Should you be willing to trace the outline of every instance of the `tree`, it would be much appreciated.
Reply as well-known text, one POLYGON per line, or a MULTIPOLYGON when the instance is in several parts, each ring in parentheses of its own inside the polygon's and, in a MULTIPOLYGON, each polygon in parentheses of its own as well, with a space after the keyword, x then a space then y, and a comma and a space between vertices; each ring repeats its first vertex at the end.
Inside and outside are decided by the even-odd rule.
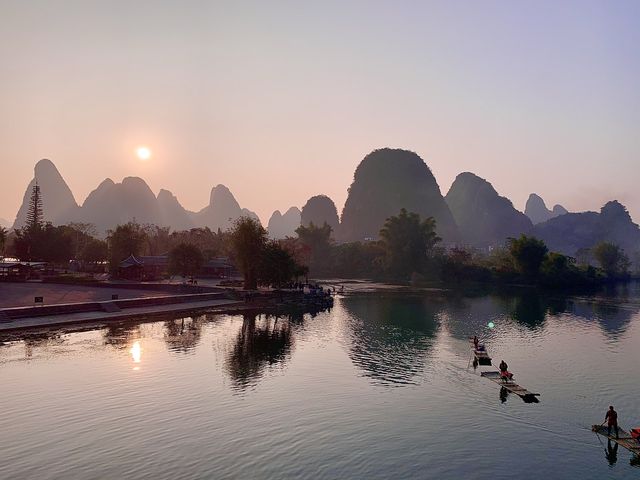
POLYGON ((593 256, 605 272, 608 277, 613 278, 626 275, 628 272, 630 265, 629 259, 624 252, 618 245, 608 242, 601 242, 593 248, 593 256))
POLYGON ((79 260, 87 244, 91 242, 96 235, 95 225, 91 223, 75 222, 70 222, 65 226, 72 234, 74 245, 74 257, 79 260))
POLYGON ((0 257, 4 257, 5 248, 7 240, 8 235, 8 231, 5 227, 0 227, 0 257))
POLYGON ((195 228, 185 231, 172 232, 169 237, 170 244, 175 246, 181 243, 186 243, 196 245, 207 260, 219 256, 229 256, 230 252, 229 243, 229 232, 214 232, 208 227, 203 228, 195 228))
POLYGON ((145 249, 148 255, 160 255, 169 251, 171 247, 170 232, 170 227, 162 227, 152 224, 146 224, 141 227, 145 234, 145 243, 146 247, 145 249))
POLYGON ((233 254, 237 267, 243 275, 244 279, 244 289, 257 289, 258 271, 262 253, 267 241, 267 232, 258 221, 249 217, 240 217, 235 223, 230 233, 230 237, 233 254))
POLYGON ((43 227, 43 209, 42 198, 40 188, 36 180, 33 186, 26 220, 26 228, 29 230, 39 229, 43 227))
POLYGON ((180 275, 184 277, 197 275, 200 271, 204 262, 203 254, 197 246, 185 243, 181 243, 172 249, 169 253, 169 265, 168 267, 170 275, 180 275))
POLYGON ((108 251, 107 242, 100 239, 90 238, 83 246, 79 254, 79 258, 83 263, 94 264, 108 259, 108 251))
POLYGON ((139 255, 146 241, 146 234, 140 225, 132 222, 122 225, 118 225, 115 230, 109 231, 107 240, 109 249, 109 268, 112 273, 116 272, 119 266, 120 262, 130 255, 139 255))
POLYGON ((66 263, 74 257, 74 243, 70 231, 67 227, 55 227, 50 222, 42 226, 33 226, 30 228, 26 226, 16 231, 16 237, 14 243, 14 247, 16 252, 16 256, 22 260, 29 261, 42 261, 61 264, 66 263))
POLYGON ((533 237, 529 237, 523 234, 517 239, 513 238, 509 239, 509 251, 517 268, 527 279, 531 280, 536 278, 540 272, 540 268, 548 253, 548 249, 543 241, 533 237))
POLYGON ((292 255, 277 241, 273 240, 266 243, 263 248, 259 265, 258 276, 258 280, 261 285, 272 286, 277 288, 281 287, 292 280, 298 272, 299 267, 296 263, 292 255))
POLYGON ((308 226, 302 225, 295 230, 301 243, 308 248, 309 254, 309 258, 308 262, 309 270, 312 274, 324 274, 328 271, 330 255, 332 243, 331 237, 332 229, 326 222, 320 227, 311 222, 308 226))
POLYGON ((405 276, 415 272, 422 272, 426 266, 427 260, 437 243, 441 240, 436 233, 436 222, 434 218, 430 217, 422 221, 417 213, 408 213, 404 207, 397 216, 388 217, 380 233, 381 241, 384 251, 383 263, 386 271, 393 275, 405 276))

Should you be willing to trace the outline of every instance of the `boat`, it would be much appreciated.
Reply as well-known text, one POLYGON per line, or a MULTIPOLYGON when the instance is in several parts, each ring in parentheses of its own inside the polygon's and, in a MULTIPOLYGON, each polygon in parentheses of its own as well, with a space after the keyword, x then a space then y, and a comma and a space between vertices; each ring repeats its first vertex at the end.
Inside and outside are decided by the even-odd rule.
POLYGON ((481 365, 492 365, 492 360, 483 344, 479 344, 480 349, 476 349, 473 342, 473 338, 470 338, 470 342, 472 346, 472 350, 476 361, 481 365))
POLYGON ((630 451, 636 455, 640 456, 640 443, 637 439, 632 437, 630 433, 619 427, 618 430, 618 439, 615 435, 609 435, 607 426, 601 425, 592 425, 592 431, 599 435, 603 436, 623 447, 630 451))
POLYGON ((541 394, 531 392, 516 383, 511 379, 507 380, 503 379, 498 371, 490 371, 488 372, 482 372, 481 376, 486 378, 498 384, 506 390, 519 396, 527 403, 538 403, 539 401, 537 397, 541 394))

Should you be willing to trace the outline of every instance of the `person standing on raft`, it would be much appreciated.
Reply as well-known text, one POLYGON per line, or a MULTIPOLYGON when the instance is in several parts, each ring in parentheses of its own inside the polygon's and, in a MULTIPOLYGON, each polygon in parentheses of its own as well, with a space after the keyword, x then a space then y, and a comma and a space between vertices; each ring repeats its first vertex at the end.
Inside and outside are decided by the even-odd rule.
POLYGON ((610 406, 605 416, 605 421, 607 421, 608 429, 608 436, 610 436, 612 427, 615 429, 616 439, 619 439, 618 432, 618 426, 617 419, 618 415, 613 406, 610 406))
POLYGON ((507 363, 503 360, 502 360, 499 366, 500 374, 501 379, 505 381, 510 380, 512 379, 513 375, 513 374, 508 371, 508 367, 507 363))

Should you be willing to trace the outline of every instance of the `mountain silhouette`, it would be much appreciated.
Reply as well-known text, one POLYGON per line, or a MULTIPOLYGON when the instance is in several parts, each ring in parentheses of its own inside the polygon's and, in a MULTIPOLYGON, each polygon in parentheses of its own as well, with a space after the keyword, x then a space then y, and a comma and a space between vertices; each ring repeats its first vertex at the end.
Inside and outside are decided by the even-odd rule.
POLYGON ((437 223, 437 232, 446 241, 454 241, 458 239, 458 230, 452 215, 441 193, 438 185, 430 169, 416 153, 405 150, 384 148, 372 152, 365 157, 357 167, 342 214, 340 229, 340 238, 344 241, 356 241, 368 238, 378 238, 379 231, 387 218, 398 214, 402 208, 418 214, 423 218, 434 217, 437 223))
POLYGON ((93 223, 99 233, 103 232, 118 225, 133 221, 143 224, 147 223, 161 225, 162 219, 160 208, 156 197, 144 180, 138 177, 125 177, 121 183, 114 183, 111 179, 107 179, 100 184, 97 189, 91 192, 83 204, 79 216, 80 221, 93 223))
POLYGON ((301 224, 301 211, 296 207, 290 207, 283 216, 278 209, 275 211, 270 218, 268 224, 268 229, 269 237, 273 239, 282 239, 288 236, 292 237, 296 236, 295 231, 301 224))
POLYGON ((548 209, 543 199, 535 193, 531 193, 527 201, 525 208, 525 214, 532 222, 534 224, 542 223, 552 218, 569 213, 566 209, 560 205, 555 205, 552 210, 548 209))
MULTIPOLYGON (((211 192, 209 205, 191 216, 196 225, 208 227, 215 231, 219 229, 224 230, 231 228, 234 222, 243 215, 243 211, 233 195, 226 186, 220 184, 213 188, 211 192)), ((247 216, 252 212, 247 211, 247 216)))
POLYGON ((157 201, 160 212, 161 224, 163 226, 167 226, 176 231, 189 229, 195 227, 195 224, 190 214, 182 206, 174 195, 169 190, 161 189, 157 197, 157 201))
POLYGON ((457 176, 445 198, 448 205, 458 226, 462 240, 466 243, 474 246, 483 247, 502 244, 508 237, 516 237, 523 233, 527 233, 534 227, 528 217, 514 208, 512 203, 508 198, 500 196, 490 183, 472 173, 466 172, 457 176))
POLYGON ((22 203, 20 207, 12 228, 20 228, 25 225, 29 206, 30 199, 33 187, 37 181, 40 188, 43 201, 43 217, 46 222, 50 222, 54 224, 63 224, 74 220, 77 214, 78 205, 69 187, 53 163, 47 159, 42 159, 36 163, 34 170, 34 177, 26 188, 22 203))
POLYGON ((241 216, 243 217, 247 217, 251 218, 259 223, 261 223, 261 221, 258 215, 254 212, 246 208, 242 208, 241 211, 241 216))
POLYGON ((636 251, 640 245, 640 229, 632 220, 625 206, 615 200, 609 202, 602 207, 599 213, 595 212, 569 213, 556 217, 534 226, 533 235, 545 241, 550 250, 556 251, 573 256, 582 248, 590 248, 602 241, 612 242, 623 248, 628 254, 636 251))
POLYGON ((332 199, 325 195, 317 195, 310 198, 303 207, 301 213, 301 224, 307 226, 311 223, 317 226, 322 226, 325 222, 332 228, 334 235, 335 235, 339 227, 339 220, 336 206, 332 199))
POLYGON ((101 236, 118 225, 131 221, 135 221, 142 224, 148 223, 180 230, 188 229, 197 226, 208 226, 214 230, 228 228, 239 216, 249 216, 259 221, 257 215, 250 210, 241 208, 227 187, 219 185, 212 189, 209 205, 197 213, 187 211, 170 191, 162 189, 156 197, 144 180, 138 177, 125 177, 121 183, 116 183, 110 178, 105 179, 87 197, 80 208, 76 202, 70 189, 53 163, 47 159, 37 162, 34 171, 34 178, 26 189, 23 201, 14 223, 14 228, 19 228, 25 224, 32 189, 37 178, 42 194, 44 219, 56 225, 77 222, 92 223, 96 228, 96 233, 101 236))

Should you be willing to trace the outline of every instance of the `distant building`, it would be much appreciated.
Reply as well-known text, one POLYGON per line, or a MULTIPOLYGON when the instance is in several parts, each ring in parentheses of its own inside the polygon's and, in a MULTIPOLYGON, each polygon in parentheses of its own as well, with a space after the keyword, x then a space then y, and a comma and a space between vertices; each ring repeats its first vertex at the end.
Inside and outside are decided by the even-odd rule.
MULTIPOLYGON (((119 266, 118 273, 118 277, 124 279, 140 281, 156 280, 168 277, 169 273, 168 269, 169 263, 168 254, 154 256, 137 256, 131 255, 122 261, 119 266)), ((201 277, 227 278, 237 273, 233 265, 224 257, 211 259, 202 266, 200 273, 201 277)))
POLYGON ((0 262, 0 280, 5 280, 22 281, 36 278, 40 278, 46 267, 46 262, 33 262, 11 261, 0 262))
POLYGON ((234 266, 229 262, 228 258, 224 257, 218 257, 210 260, 204 264, 201 270, 202 277, 227 278, 236 273, 234 266))
POLYGON ((140 281, 157 280, 168 276, 168 255, 150 256, 137 256, 131 255, 119 263, 118 277, 124 279, 140 281))

